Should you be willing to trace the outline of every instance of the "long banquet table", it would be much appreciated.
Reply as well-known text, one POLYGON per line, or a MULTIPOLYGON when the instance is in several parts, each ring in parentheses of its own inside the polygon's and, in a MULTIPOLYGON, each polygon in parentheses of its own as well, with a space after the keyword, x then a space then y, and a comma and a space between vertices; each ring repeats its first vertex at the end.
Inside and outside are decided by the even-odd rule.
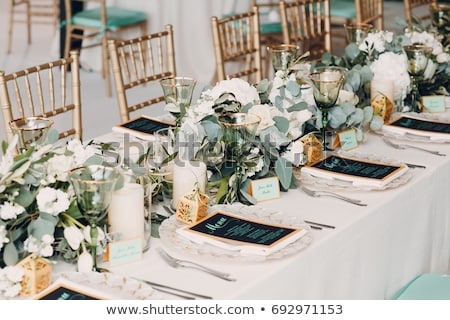
MULTIPOLYGON (((341 191, 341 193, 357 198, 369 205, 365 207, 356 206, 333 198, 311 198, 298 188, 282 194, 281 198, 261 203, 262 207, 275 208, 287 215, 299 217, 335 226, 335 229, 311 230, 312 242, 304 249, 286 257, 265 261, 221 261, 206 257, 198 257, 182 252, 176 252, 177 257, 193 259, 206 265, 231 273, 238 281, 232 282, 224 281, 193 269, 176 269, 169 266, 159 257, 156 249, 162 245, 160 239, 152 238, 150 247, 141 261, 111 268, 113 272, 169 285, 210 296, 216 299, 389 299, 402 287, 419 274, 432 272, 447 273, 450 269, 450 150, 450 144, 430 143, 414 143, 432 149, 438 149, 448 156, 442 157, 415 150, 398 150, 385 145, 379 135, 370 134, 367 140, 357 149, 358 153, 373 154, 411 163, 426 165, 426 169, 412 169, 412 179, 402 185, 381 191, 341 191)), ((117 141, 117 136, 106 135, 101 138, 106 141, 111 137, 117 141)), ((67 269, 67 265, 61 264, 54 269, 67 269)))

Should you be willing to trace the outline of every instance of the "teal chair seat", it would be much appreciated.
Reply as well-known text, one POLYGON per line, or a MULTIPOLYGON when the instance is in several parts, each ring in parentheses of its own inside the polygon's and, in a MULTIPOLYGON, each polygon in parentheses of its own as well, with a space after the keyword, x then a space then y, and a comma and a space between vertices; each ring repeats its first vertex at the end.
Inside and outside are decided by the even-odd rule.
POLYGON ((434 274, 422 274, 415 278, 398 292, 393 298, 395 300, 450 300, 450 275, 434 274))
POLYGON ((331 0, 330 3, 330 16, 332 17, 336 17, 348 19, 355 19, 356 17, 356 11, 355 4, 354 0, 331 0))
MULTIPOLYGON (((147 15, 143 12, 114 7, 108 7, 106 13, 107 11, 107 24, 106 28, 113 30, 117 28, 134 24, 142 22, 147 20, 147 15)), ((72 23, 83 26, 101 29, 102 27, 100 15, 100 8, 97 8, 89 10, 85 10, 73 15, 72 19, 72 23)))

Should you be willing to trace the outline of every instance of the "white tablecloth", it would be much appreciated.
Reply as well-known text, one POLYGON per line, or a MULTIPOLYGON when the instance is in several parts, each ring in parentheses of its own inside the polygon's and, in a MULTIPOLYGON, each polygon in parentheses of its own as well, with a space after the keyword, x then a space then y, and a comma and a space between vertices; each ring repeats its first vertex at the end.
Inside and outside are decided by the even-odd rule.
MULTIPOLYGON (((160 239, 152 238, 150 250, 145 254, 142 261, 111 269, 115 272, 139 277, 211 296, 216 299, 389 299, 403 286, 419 274, 429 272, 445 273, 449 272, 450 254, 450 157, 450 144, 417 144, 428 148, 438 149, 448 156, 441 157, 414 150, 397 150, 385 145, 379 136, 370 135, 367 141, 359 147, 358 152, 379 155, 412 163, 427 165, 427 169, 413 169, 413 175, 409 182, 399 187, 382 191, 362 191, 340 192, 368 203, 368 207, 361 207, 331 198, 311 198, 298 189, 283 193, 281 199, 264 202, 261 206, 277 208, 286 214, 336 226, 336 229, 312 230, 313 241, 307 248, 291 256, 281 259, 263 262, 242 262, 230 261, 226 263, 209 259, 186 255, 183 257, 201 261, 207 265, 230 273, 237 278, 237 282, 227 282, 192 269, 174 269, 163 262, 155 251, 161 244, 160 239)), ((182 258, 184 253, 177 253, 182 258)))
MULTIPOLYGON (((174 31, 176 64, 178 76, 195 77, 200 84, 208 84, 215 80, 215 63, 210 22, 210 17, 215 15, 219 17, 230 12, 243 12, 249 10, 249 0, 136 0, 107 0, 108 4, 136 10, 141 10, 147 13, 149 21, 149 33, 160 32, 166 24, 172 24, 174 31)), ((81 52, 80 61, 83 68, 99 71, 101 67, 101 56, 98 50, 92 49, 81 52)), ((131 32, 124 37, 130 37, 139 35, 131 32)))

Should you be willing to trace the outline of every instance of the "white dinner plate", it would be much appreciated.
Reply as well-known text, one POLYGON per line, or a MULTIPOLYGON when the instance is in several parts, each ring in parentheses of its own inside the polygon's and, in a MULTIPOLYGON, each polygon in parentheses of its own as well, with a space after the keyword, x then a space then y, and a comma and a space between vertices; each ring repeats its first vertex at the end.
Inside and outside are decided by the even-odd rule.
MULTIPOLYGON (((216 260, 227 261, 262 261, 282 258, 300 251, 308 246, 312 242, 312 237, 310 232, 293 242, 277 251, 265 256, 254 254, 250 254, 242 255, 240 251, 232 251, 209 244, 199 244, 179 234, 176 230, 187 225, 177 220, 175 214, 169 218, 163 221, 159 229, 160 238, 164 247, 171 251, 176 251, 182 254, 187 254, 197 258, 200 256, 216 260)), ((240 203, 235 203, 228 205, 216 205, 209 208, 209 212, 219 210, 262 222, 270 223, 293 227, 299 227, 308 230, 311 228, 301 218, 288 216, 275 209, 258 206, 247 206, 240 203)))
MULTIPOLYGON (((333 179, 327 179, 315 176, 305 172, 302 172, 301 168, 294 168, 294 175, 296 179, 300 184, 313 187, 319 189, 325 190, 360 191, 364 191, 383 190, 396 188, 405 184, 412 178, 412 170, 408 170, 404 173, 383 186, 368 185, 360 184, 353 184, 348 181, 333 179)), ((361 160, 387 163, 395 165, 403 164, 400 161, 386 158, 378 155, 374 155, 352 152, 339 152, 338 155, 350 157, 361 160)))

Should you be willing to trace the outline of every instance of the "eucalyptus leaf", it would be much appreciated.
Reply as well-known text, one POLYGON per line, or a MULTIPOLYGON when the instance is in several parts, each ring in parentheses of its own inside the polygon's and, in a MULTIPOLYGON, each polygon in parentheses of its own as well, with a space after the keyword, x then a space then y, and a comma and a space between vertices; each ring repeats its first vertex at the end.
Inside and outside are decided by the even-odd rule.
POLYGON ((3 259, 5 264, 9 266, 12 266, 16 264, 19 260, 19 253, 14 243, 10 242, 5 245, 3 252, 3 259))
POLYGON ((347 116, 339 106, 337 106, 330 109, 328 114, 328 118, 329 122, 328 121, 329 126, 336 129, 346 122, 347 118, 347 116))
POLYGON ((225 198, 228 192, 229 187, 228 184, 230 177, 228 176, 229 177, 224 177, 220 182, 220 183, 216 196, 216 202, 219 203, 223 203, 223 201, 225 198))
POLYGON ((290 92, 292 96, 296 97, 301 96, 301 89, 299 85, 296 81, 288 81, 286 85, 286 89, 290 92))
POLYGON ((284 117, 278 116, 273 117, 273 119, 275 123, 275 127, 280 131, 284 133, 285 133, 288 131, 289 127, 289 120, 284 117))
POLYGON ((20 187, 18 196, 16 196, 15 201, 18 204, 25 208, 26 208, 32 204, 35 199, 35 195, 29 190, 25 188, 21 188, 20 187))
POLYGON ((49 144, 53 144, 57 142, 59 139, 59 133, 57 129, 51 128, 48 132, 47 136, 47 140, 49 144))
POLYGON ((285 190, 289 189, 290 186, 293 173, 291 163, 286 160, 285 158, 281 157, 275 162, 275 172, 279 179, 281 185, 285 190))
POLYGON ((38 219, 31 221, 28 227, 28 234, 39 240, 41 240, 44 235, 53 235, 55 227, 53 223, 40 217, 38 219))
POLYGON ((304 110, 308 108, 308 104, 305 101, 301 101, 301 102, 295 104, 288 108, 287 109, 288 112, 291 112, 304 110))
POLYGON ((245 191, 244 192, 245 188, 240 188, 239 191, 240 197, 239 197, 242 203, 247 204, 255 205, 257 202, 256 198, 255 198, 245 191))
POLYGON ((352 43, 345 48, 345 55, 351 59, 352 60, 356 59, 360 53, 360 49, 359 48, 356 44, 352 43))

